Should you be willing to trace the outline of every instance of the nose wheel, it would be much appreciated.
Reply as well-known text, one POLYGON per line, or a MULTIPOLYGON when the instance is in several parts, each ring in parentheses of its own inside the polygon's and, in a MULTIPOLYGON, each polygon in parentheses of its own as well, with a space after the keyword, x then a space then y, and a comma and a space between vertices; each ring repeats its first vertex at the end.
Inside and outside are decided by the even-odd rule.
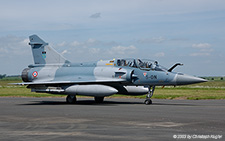
POLYGON ((151 98, 153 95, 155 88, 155 86, 149 86, 148 88, 149 90, 147 95, 146 96, 146 101, 145 99, 144 104, 148 105, 151 104, 152 104, 152 102, 151 98))
POLYGON ((152 100, 150 99, 146 99, 144 102, 144 104, 148 105, 151 104, 152 104, 152 100))

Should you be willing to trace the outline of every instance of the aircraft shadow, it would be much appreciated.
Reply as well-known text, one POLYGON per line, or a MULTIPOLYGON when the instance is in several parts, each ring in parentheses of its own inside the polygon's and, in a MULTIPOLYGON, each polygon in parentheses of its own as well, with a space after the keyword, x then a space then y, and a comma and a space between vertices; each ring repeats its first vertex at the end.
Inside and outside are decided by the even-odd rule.
MULTIPOLYGON (((88 105, 105 106, 116 106, 120 104, 125 105, 123 104, 132 105, 144 105, 144 102, 133 102, 121 101, 123 102, 119 101, 111 101, 107 100, 102 103, 97 103, 93 100, 79 100, 74 104, 68 104, 67 102, 63 101, 31 101, 30 103, 24 104, 19 104, 22 105, 88 105)), ((188 103, 173 103, 171 100, 171 103, 165 102, 166 103, 158 102, 154 102, 154 100, 153 99, 153 104, 149 105, 156 106, 199 106, 194 104, 188 103)))
POLYGON ((102 103, 96 103, 95 101, 91 100, 80 100, 78 101, 74 104, 68 104, 67 102, 63 101, 32 101, 31 103, 23 104, 19 104, 22 105, 94 105, 109 106, 115 106, 119 104, 143 104, 142 102, 126 102, 110 101, 105 101, 102 103))

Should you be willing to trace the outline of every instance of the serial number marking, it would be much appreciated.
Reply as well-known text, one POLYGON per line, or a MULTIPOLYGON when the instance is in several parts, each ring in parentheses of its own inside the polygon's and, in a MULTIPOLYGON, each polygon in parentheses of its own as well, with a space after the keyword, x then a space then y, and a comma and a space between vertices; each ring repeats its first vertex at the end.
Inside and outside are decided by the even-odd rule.
POLYGON ((146 75, 146 78, 149 79, 157 79, 157 75, 149 75, 151 76, 146 75))

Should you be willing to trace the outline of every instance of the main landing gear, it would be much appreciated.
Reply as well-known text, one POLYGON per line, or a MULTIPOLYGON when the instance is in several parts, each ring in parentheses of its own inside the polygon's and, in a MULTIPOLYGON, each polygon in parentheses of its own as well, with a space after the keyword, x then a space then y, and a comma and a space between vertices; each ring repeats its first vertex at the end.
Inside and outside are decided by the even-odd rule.
MULTIPOLYGON (((68 95, 66 98, 66 102, 69 104, 75 104, 77 100, 76 97, 76 95, 68 95)), ((94 97, 95 102, 98 103, 103 103, 104 99, 104 97, 100 96, 102 97, 97 96, 99 97, 94 97)))
POLYGON ((70 104, 75 104, 76 102, 76 95, 68 95, 66 98, 66 102, 70 104))
POLYGON ((150 99, 153 95, 155 88, 155 86, 149 86, 148 88, 149 90, 147 95, 146 96, 146 100, 143 102, 147 105, 152 104, 152 100, 150 99))
POLYGON ((94 97, 96 103, 103 103, 104 99, 104 97, 94 97))

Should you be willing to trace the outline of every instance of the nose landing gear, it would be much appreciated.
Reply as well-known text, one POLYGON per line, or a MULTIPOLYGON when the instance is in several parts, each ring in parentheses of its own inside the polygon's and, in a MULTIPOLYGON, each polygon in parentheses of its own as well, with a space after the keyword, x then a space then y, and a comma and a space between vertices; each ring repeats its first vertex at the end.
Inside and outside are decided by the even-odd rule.
POLYGON ((147 105, 152 104, 152 100, 150 99, 153 95, 155 88, 155 86, 149 86, 148 88, 149 90, 147 95, 146 96, 146 100, 143 102, 147 105))

